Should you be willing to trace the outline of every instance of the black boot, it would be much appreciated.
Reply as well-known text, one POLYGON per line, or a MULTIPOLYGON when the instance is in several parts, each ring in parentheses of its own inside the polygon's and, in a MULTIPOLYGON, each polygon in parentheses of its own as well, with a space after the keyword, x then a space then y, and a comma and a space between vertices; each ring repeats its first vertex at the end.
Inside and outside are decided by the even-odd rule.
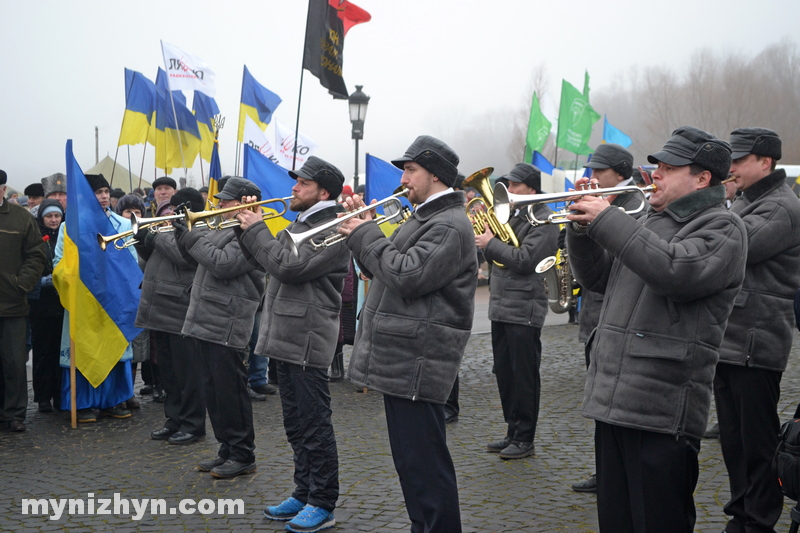
POLYGON ((329 382, 339 382, 343 380, 344 376, 343 357, 343 353, 339 351, 334 357, 330 369, 329 382))

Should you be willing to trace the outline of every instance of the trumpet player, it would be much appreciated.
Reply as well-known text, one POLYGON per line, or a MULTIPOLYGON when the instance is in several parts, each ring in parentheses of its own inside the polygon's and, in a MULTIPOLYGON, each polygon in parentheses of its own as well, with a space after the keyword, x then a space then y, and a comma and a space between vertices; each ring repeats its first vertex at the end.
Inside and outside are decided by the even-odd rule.
MULTIPOLYGON (((556 253, 559 228, 551 224, 532 226, 523 212, 516 212, 507 223, 519 242, 518 248, 495 237, 486 223, 484 234, 474 236, 475 245, 482 250, 487 260, 502 264, 502 268, 495 266, 490 276, 490 299, 488 315, 491 321, 493 361, 507 434, 501 439, 486 445, 486 449, 505 460, 525 458, 535 453, 534 441, 539 412, 541 347, 540 335, 548 307, 542 275, 535 272, 536 266, 545 258, 556 253)), ((530 163, 518 163, 506 177, 510 194, 533 195, 541 192, 541 171, 530 163)), ((552 212, 545 204, 534 204, 536 218, 545 219, 552 212)))
MULTIPOLYGON (((198 348, 194 338, 180 335, 190 304, 190 295, 198 264, 190 254, 183 254, 177 245, 175 232, 154 232, 145 227, 137 234, 139 257, 147 257, 142 286, 142 292, 135 326, 148 330, 155 341, 161 385, 165 393, 164 410, 165 420, 163 426, 150 434, 153 440, 164 440, 173 445, 184 445, 194 443, 206 434, 205 420, 206 414, 200 367, 195 360, 198 348)), ((187 207, 196 212, 203 211, 205 203, 199 192, 192 188, 185 188, 178 191, 168 200, 170 204, 182 210, 187 207)))
POLYGON ((335 200, 342 192, 344 176, 336 166, 312 155, 299 170, 288 172, 296 180, 289 209, 298 213, 296 221, 274 237, 259 214, 244 210, 236 215, 242 226, 235 230, 245 257, 266 269, 269 279, 255 353, 276 361, 285 433, 294 453, 294 491, 284 502, 264 508, 264 516, 270 520, 287 521, 286 530, 312 532, 335 525, 334 510, 339 496, 338 455, 331 417, 330 394, 327 372, 334 355, 339 333, 339 315, 342 291, 351 260, 351 253, 341 242, 316 250, 309 244, 300 246, 296 257, 288 245, 287 232, 303 232, 336 219, 338 208, 335 200))
MULTIPOLYGON (((217 457, 198 462, 199 471, 210 471, 214 478, 231 478, 256 471, 252 408, 247 383, 247 376, 241 352, 248 344, 254 323, 254 318, 265 288, 265 276, 263 268, 248 261, 242 252, 239 242, 232 231, 189 230, 182 219, 173 221, 175 239, 182 253, 198 264, 193 281, 189 305, 181 331, 182 335, 195 338, 199 349, 199 363, 208 415, 216 438, 220 443, 217 457)), ((253 196, 260 199, 261 191, 254 183, 239 177, 230 177, 221 192, 216 195, 222 208, 234 208, 242 204, 242 198, 253 196)), ((230 211, 221 215, 229 220, 235 213, 230 211)))
MULTIPOLYGON (((347 375, 356 385, 383 393, 389 439, 413 531, 461 532, 460 514, 455 471, 446 441, 444 404, 452 388, 472 326, 477 269, 472 226, 464 213, 465 195, 452 189, 456 181, 459 158, 448 145, 431 136, 419 136, 402 157, 391 162, 403 171, 400 183, 409 191, 408 200, 418 206, 412 215, 387 239, 368 212, 348 220, 339 227, 363 272, 373 280, 363 308, 347 375)), ((364 206, 360 198, 354 196, 344 204, 350 209, 364 206)))
POLYGON ((605 295, 598 325, 585 345, 590 357, 582 413, 595 421, 598 520, 601 533, 634 531, 691 533, 696 518, 693 494, 698 478, 698 451, 708 417, 714 370, 727 319, 743 283, 747 248, 746 228, 739 217, 723 208, 725 192, 721 182, 730 171, 731 145, 695 127, 677 128, 661 150, 647 159, 658 166, 652 177, 658 189, 648 198, 652 209, 642 223, 612 207, 606 199, 596 196, 583 196, 571 206, 567 236, 570 264, 580 285, 605 295))

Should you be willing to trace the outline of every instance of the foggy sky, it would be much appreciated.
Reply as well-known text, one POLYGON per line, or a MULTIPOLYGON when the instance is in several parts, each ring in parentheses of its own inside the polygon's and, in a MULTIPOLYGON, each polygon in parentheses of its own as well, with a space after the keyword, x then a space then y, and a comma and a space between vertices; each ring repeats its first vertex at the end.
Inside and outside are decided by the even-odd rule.
MULTIPOLYGON (((722 2, 622 0, 615 2, 573 2, 444 0, 354 0, 372 15, 372 21, 355 27, 347 34, 344 50, 344 78, 351 92, 360 83, 371 98, 360 148, 362 173, 365 151, 386 160, 399 156, 418 134, 433 134, 445 140, 459 129, 480 127, 487 114, 509 121, 528 95, 533 68, 545 63, 553 95, 558 95, 562 77, 581 89, 585 68, 590 72, 593 91, 612 86, 616 77, 632 66, 665 66, 679 71, 699 48, 753 54, 785 37, 797 42, 800 2, 785 0, 734 0, 722 2)), ((307 3, 303 0, 128 2, 50 0, 29 2, 0 0, 3 28, 0 37, 1 104, 4 121, 0 167, 8 172, 10 186, 19 190, 45 176, 65 169, 64 146, 71 137, 79 164, 85 170, 95 165, 95 125, 99 128, 99 158, 115 154, 124 108, 124 68, 137 69, 153 81, 161 61, 160 39, 204 59, 216 73, 218 105, 228 121, 220 136, 223 173, 233 173, 242 71, 245 63, 257 80, 284 99, 274 116, 290 127, 295 123, 307 3)), ((346 101, 333 100, 315 78, 306 72, 299 130, 319 144, 317 155, 339 166, 349 179, 353 174, 354 152, 346 101)), ((465 175, 493 163, 491 155, 470 156, 474 149, 452 145, 461 155, 465 175)), ((138 174, 142 159, 143 144, 130 148, 131 168, 138 174)), ((143 178, 153 180, 152 147, 148 146, 143 178)), ((128 148, 122 147, 117 161, 128 167, 128 148)), ((199 187, 200 166, 189 170, 199 187)), ((172 177, 184 177, 183 168, 172 171, 172 177)))

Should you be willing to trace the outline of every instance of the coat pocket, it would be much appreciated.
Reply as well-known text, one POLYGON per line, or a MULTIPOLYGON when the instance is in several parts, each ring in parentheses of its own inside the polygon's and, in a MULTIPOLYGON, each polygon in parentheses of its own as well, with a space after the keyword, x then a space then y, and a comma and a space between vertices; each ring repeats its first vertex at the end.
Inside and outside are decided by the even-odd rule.
POLYGON ((277 300, 273 304, 274 306, 273 311, 276 315, 297 318, 304 318, 308 311, 309 304, 295 301, 277 300))
POLYGON ((417 338, 420 321, 412 319, 396 317, 397 316, 382 316, 378 321, 376 328, 377 333, 400 337, 413 338, 417 338))
POLYGON ((202 292, 201 297, 204 300, 210 301, 222 305, 229 305, 232 299, 232 295, 230 294, 212 290, 208 289, 202 292))
POLYGON ((186 287, 179 285, 161 282, 157 282, 155 285, 155 293, 157 294, 166 296, 174 298, 179 298, 183 296, 186 290, 186 287))
POLYGON ((734 302, 734 307, 743 307, 746 305, 750 292, 746 290, 742 289, 737 295, 734 302))
POLYGON ((682 361, 686 358, 688 352, 687 343, 682 341, 655 336, 649 336, 640 332, 630 337, 630 342, 628 353, 631 357, 641 357, 682 361))

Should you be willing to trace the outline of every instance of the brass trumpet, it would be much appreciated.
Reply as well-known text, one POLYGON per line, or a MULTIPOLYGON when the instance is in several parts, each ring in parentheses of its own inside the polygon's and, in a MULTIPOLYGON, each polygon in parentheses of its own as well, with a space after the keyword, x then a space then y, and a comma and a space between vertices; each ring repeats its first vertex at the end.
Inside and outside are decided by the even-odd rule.
MULTIPOLYGON (((506 223, 514 210, 525 207, 530 207, 538 204, 569 201, 581 196, 597 196, 601 197, 624 194, 641 194, 641 203, 637 208, 623 211, 629 214, 635 214, 644 209, 647 203, 645 193, 657 191, 657 185, 653 184, 641 188, 636 186, 625 186, 605 188, 600 188, 592 183, 590 187, 575 191, 567 191, 560 193, 549 193, 530 195, 524 195, 510 194, 503 183, 497 183, 494 189, 494 211, 501 223, 506 223)), ((528 209, 528 220, 532 225, 553 224, 565 224, 571 221, 566 218, 569 213, 568 207, 566 210, 551 214, 546 220, 540 220, 535 217, 532 209, 528 209)))
MULTIPOLYGON (((347 237, 336 232, 339 226, 346 221, 376 208, 390 204, 396 204, 396 210, 392 210, 387 214, 375 219, 378 224, 394 220, 403 215, 402 197, 407 197, 410 191, 402 187, 400 191, 382 200, 345 214, 345 215, 304 232, 298 233, 285 232, 289 238, 289 247, 295 256, 299 256, 299 247, 307 241, 320 234, 327 234, 324 240, 318 243, 311 241, 314 249, 321 249, 342 241, 347 237)), ((389 211, 389 207, 384 207, 385 211, 389 211)))
MULTIPOLYGON (((186 211, 185 216, 185 222, 190 231, 199 221, 206 220, 227 213, 249 209, 255 211, 255 208, 270 203, 279 203, 283 204, 283 210, 277 213, 266 213, 262 214, 262 220, 267 220, 280 217, 285 213, 288 207, 288 203, 293 197, 287 197, 283 198, 274 198, 227 208, 210 210, 199 212, 186 211)), ((225 229, 241 225, 239 220, 231 219, 218 222, 207 221, 208 227, 214 230, 225 229)))

